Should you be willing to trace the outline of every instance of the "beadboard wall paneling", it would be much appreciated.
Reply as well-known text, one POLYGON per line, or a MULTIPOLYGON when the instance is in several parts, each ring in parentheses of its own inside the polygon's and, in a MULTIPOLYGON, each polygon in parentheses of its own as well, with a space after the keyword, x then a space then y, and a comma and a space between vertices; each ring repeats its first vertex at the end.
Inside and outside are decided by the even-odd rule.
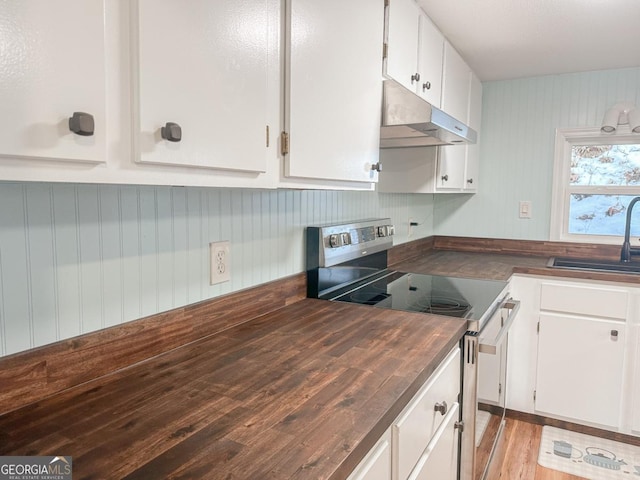
POLYGON ((623 69, 570 74, 483 83, 482 143, 480 149, 480 187, 477 195, 436 195, 434 210, 434 230, 439 235, 490 237, 516 239, 549 240, 555 128, 599 126, 607 108, 621 101, 631 101, 640 107, 640 68, 623 69), (532 200, 532 219, 518 219, 518 204, 520 200, 532 200))
POLYGON ((0 355, 6 355, 97 330, 304 271, 304 227, 308 225, 376 217, 391 217, 397 228, 396 244, 433 234, 433 195, 381 194, 374 192, 225 189, 170 187, 25 183, 0 183, 0 355), (209 286, 209 243, 220 240, 231 241, 231 281, 219 285, 209 286), (410 219, 419 223, 408 237, 410 219))

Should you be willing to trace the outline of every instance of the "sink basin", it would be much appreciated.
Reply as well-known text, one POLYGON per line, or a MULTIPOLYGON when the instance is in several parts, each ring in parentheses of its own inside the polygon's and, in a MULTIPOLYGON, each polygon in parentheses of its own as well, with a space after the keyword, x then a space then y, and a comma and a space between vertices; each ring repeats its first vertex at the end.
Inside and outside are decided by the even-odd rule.
POLYGON ((595 271, 610 272, 632 274, 640 274, 640 262, 633 262, 625 263, 617 261, 598 260, 580 259, 570 258, 552 257, 547 266, 555 268, 595 271))

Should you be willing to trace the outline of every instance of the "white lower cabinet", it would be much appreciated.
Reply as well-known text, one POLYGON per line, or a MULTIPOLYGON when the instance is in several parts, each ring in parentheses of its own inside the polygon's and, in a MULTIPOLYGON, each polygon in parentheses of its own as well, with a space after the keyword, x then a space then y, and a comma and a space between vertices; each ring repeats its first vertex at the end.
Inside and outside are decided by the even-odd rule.
MULTIPOLYGON (((632 406, 640 405, 640 326, 635 326, 635 336, 631 337, 635 339, 634 344, 636 348, 635 357, 635 366, 633 370, 632 380, 634 385, 633 390, 633 395, 630 400, 632 406)), ((632 408, 632 430, 636 435, 640 435, 640 408, 632 408)))
POLYGON ((388 429, 374 447, 369 452, 347 479, 348 480, 389 480, 391 476, 391 434, 388 429))
POLYGON ((445 360, 410 402, 391 427, 392 435, 392 452, 394 479, 421 478, 431 478, 435 480, 454 478, 457 473, 457 466, 453 471, 453 477, 436 475, 431 475, 425 465, 435 462, 434 450, 453 453, 453 458, 439 458, 443 465, 457 465, 457 448, 453 449, 451 442, 455 440, 457 446, 458 433, 454 431, 454 424, 459 418, 458 396, 460 391, 460 352, 457 347, 445 360))
POLYGON ((458 431, 456 425, 459 415, 459 403, 454 403, 444 421, 436 432, 424 451, 410 475, 408 480, 456 480, 458 469, 457 465, 459 438, 458 431))
POLYGON ((508 353, 507 408, 564 420, 623 433, 640 434, 640 417, 635 406, 640 398, 640 349, 637 345, 640 337, 637 333, 640 317, 637 306, 640 296, 640 289, 630 284, 584 280, 567 280, 528 276, 514 276, 511 281, 511 291, 521 299, 519 321, 510 334, 510 348, 508 353))
POLYGON ((348 480, 405 480, 409 479, 434 480, 455 480, 458 472, 458 457, 459 431, 457 427, 460 416, 460 406, 458 402, 461 384, 461 359, 460 348, 456 347, 447 356, 407 405, 391 426, 348 478, 348 480))
POLYGON ((563 315, 541 314, 538 344, 537 380, 535 405, 537 412, 550 414, 585 422, 616 428, 619 423, 623 382, 623 372, 625 349, 625 326, 623 322, 600 319, 593 319, 563 315))

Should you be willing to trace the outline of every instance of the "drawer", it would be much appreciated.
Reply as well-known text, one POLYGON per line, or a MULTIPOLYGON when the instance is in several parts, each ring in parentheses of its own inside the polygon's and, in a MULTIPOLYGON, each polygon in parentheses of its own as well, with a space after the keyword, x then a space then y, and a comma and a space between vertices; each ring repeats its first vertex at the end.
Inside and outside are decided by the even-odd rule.
POLYGON ((627 316, 629 294, 626 290, 596 286, 567 285, 558 283, 542 283, 541 288, 540 309, 545 310, 625 320, 627 316))
POLYGON ((388 429, 374 447, 369 452, 356 468, 349 476, 346 480, 389 480, 391 477, 391 455, 390 450, 391 436, 388 429))
POLYGON ((449 411, 457 405, 461 379, 460 366, 460 350, 456 347, 447 357, 410 402, 392 426, 392 440, 395 478, 406 480, 449 411), (446 402, 447 410, 442 412, 434 410, 437 403, 442 406, 446 402))

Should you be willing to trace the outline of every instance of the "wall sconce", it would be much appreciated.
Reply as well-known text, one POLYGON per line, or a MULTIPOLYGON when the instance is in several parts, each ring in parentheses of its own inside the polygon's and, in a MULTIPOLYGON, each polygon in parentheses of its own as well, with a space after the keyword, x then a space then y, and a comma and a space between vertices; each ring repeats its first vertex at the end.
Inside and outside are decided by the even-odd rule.
POLYGON ((602 133, 614 133, 619 125, 623 125, 628 124, 631 131, 635 133, 640 133, 640 109, 637 109, 633 103, 626 102, 616 104, 605 112, 601 128, 602 133))

